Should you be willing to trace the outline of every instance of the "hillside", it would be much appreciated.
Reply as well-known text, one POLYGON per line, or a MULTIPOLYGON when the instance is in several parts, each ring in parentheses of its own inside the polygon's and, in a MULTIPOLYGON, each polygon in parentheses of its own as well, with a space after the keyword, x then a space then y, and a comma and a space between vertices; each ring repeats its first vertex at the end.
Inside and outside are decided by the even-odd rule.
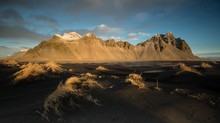
POLYGON ((177 60, 198 60, 199 58, 193 55, 191 50, 188 44, 183 40, 179 38, 175 38, 173 34, 169 32, 165 34, 156 34, 151 38, 134 46, 128 42, 123 42, 121 41, 117 42, 112 39, 110 40, 103 40, 97 37, 93 33, 89 33, 83 36, 81 36, 75 32, 65 33, 63 36, 56 34, 50 39, 42 42, 37 46, 32 49, 28 50, 25 54, 16 58, 16 60, 25 61, 57 61, 80 62, 86 62, 90 61, 94 62, 123 61, 137 61, 160 60, 172 60, 170 61, 177 60))

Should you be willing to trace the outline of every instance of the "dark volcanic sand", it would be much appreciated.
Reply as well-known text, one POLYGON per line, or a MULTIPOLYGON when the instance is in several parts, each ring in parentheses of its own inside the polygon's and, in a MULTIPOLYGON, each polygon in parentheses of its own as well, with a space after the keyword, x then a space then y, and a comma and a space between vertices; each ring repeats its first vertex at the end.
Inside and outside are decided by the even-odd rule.
POLYGON ((180 62, 128 62, 124 63, 94 63, 62 64, 62 67, 66 69, 73 69, 73 72, 64 72, 55 76, 55 78, 39 80, 25 81, 22 83, 14 86, 9 83, 14 79, 10 76, 19 70, 19 68, 8 68, 1 65, 0 72, 0 123, 13 123, 48 122, 46 119, 42 118, 39 112, 43 112, 43 104, 46 97, 57 88, 60 81, 64 81, 71 76, 77 76, 80 74, 88 72, 103 77, 95 79, 106 86, 113 86, 104 90, 95 89, 91 92, 93 96, 99 100, 102 106, 98 106, 84 101, 80 106, 80 108, 72 108, 64 104, 63 109, 64 114, 63 114, 62 118, 51 112, 48 116, 51 122, 58 122, 95 123, 99 122, 104 123, 113 122, 134 123, 132 122, 141 123, 216 123, 220 121, 220 64, 212 64, 213 68, 209 69, 199 68, 198 66, 202 62, 187 62, 185 63, 196 68, 204 74, 202 76, 192 73, 185 72, 178 75, 174 74, 180 70, 173 67, 180 62), (131 73, 142 73, 142 76, 149 87, 147 90, 141 90, 134 86, 124 83, 126 76, 131 73), (101 65, 109 69, 108 71, 98 71, 94 69, 100 65, 101 65), (154 86, 158 79, 160 89, 162 87, 162 91, 155 90, 154 86), (204 95, 199 99, 189 97, 194 94, 199 94, 204 95), (175 92, 176 88, 185 89, 187 93, 175 92), (119 76, 121 78, 117 79, 111 78, 111 75, 119 76))

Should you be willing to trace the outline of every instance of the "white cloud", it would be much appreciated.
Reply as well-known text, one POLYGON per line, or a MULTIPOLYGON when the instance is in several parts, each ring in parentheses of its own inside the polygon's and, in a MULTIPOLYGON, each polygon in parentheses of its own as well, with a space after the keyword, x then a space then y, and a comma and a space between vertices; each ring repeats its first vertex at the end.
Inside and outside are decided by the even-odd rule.
POLYGON ((114 37, 116 36, 111 36, 111 39, 113 39, 117 41, 123 40, 125 38, 118 36, 114 37))
POLYGON ((128 37, 136 37, 137 35, 138 34, 132 32, 128 34, 128 37))
POLYGON ((118 34, 124 31, 120 28, 112 27, 110 27, 104 24, 100 24, 102 25, 99 25, 95 28, 90 31, 94 33, 97 35, 109 35, 118 34))
POLYGON ((135 41, 140 39, 141 38, 146 38, 150 36, 152 34, 141 32, 137 32, 139 33, 130 32, 132 33, 129 33, 127 37, 125 39, 129 41, 135 41))
POLYGON ((140 32, 136 33, 132 32, 131 33, 127 33, 129 34, 125 37, 117 36, 118 37, 112 36, 111 35, 111 39, 113 39, 117 41, 136 41, 142 38, 146 38, 152 35, 149 33, 140 32))
MULTIPOLYGON (((129 32, 120 28, 112 27, 109 26, 105 24, 101 24, 93 28, 89 29, 81 29, 80 33, 81 32, 83 32, 83 34, 82 35, 86 33, 91 32, 98 36, 99 37, 105 40, 109 39, 113 39, 117 41, 131 41, 129 42, 135 41, 142 40, 142 41, 147 39, 147 38, 151 36, 151 34, 150 33, 140 32, 129 32)), ((80 32, 78 31, 80 30, 75 30, 73 31, 80 32)))

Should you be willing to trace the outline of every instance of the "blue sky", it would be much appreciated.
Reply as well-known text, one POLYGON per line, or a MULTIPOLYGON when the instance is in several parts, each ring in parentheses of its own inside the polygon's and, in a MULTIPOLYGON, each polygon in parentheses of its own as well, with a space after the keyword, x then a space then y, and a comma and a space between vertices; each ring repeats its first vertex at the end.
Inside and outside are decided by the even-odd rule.
POLYGON ((167 32, 173 32, 175 37, 180 37, 187 41, 194 53, 201 53, 220 52, 220 43, 219 39, 220 33, 220 14, 218 13, 220 10, 220 4, 218 0, 15 0, 0 0, 0 46, 6 46, 16 48, 27 48, 36 46, 40 41, 48 39, 55 33, 61 34, 68 32, 76 31, 82 35, 88 32, 92 32, 99 37, 106 39, 114 38, 116 40, 128 41, 134 45, 142 41, 144 41, 150 38, 155 34, 163 34, 167 32))

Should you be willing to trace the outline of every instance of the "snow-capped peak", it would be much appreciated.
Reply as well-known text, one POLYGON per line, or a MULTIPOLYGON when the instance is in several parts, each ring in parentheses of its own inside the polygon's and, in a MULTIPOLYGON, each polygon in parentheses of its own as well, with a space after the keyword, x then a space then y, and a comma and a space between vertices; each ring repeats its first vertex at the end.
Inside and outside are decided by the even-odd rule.
POLYGON ((92 36, 95 34, 93 34, 90 32, 88 33, 84 36, 89 36, 87 37, 92 36))
POLYGON ((62 36, 58 34, 54 34, 54 36, 56 36, 62 38, 62 36))
POLYGON ((30 49, 24 49, 20 50, 20 52, 25 52, 29 50, 30 49))
POLYGON ((82 36, 79 34, 75 32, 72 32, 68 33, 64 33, 62 36, 58 34, 55 34, 55 36, 57 36, 63 39, 68 41, 77 40, 81 38, 82 36))

